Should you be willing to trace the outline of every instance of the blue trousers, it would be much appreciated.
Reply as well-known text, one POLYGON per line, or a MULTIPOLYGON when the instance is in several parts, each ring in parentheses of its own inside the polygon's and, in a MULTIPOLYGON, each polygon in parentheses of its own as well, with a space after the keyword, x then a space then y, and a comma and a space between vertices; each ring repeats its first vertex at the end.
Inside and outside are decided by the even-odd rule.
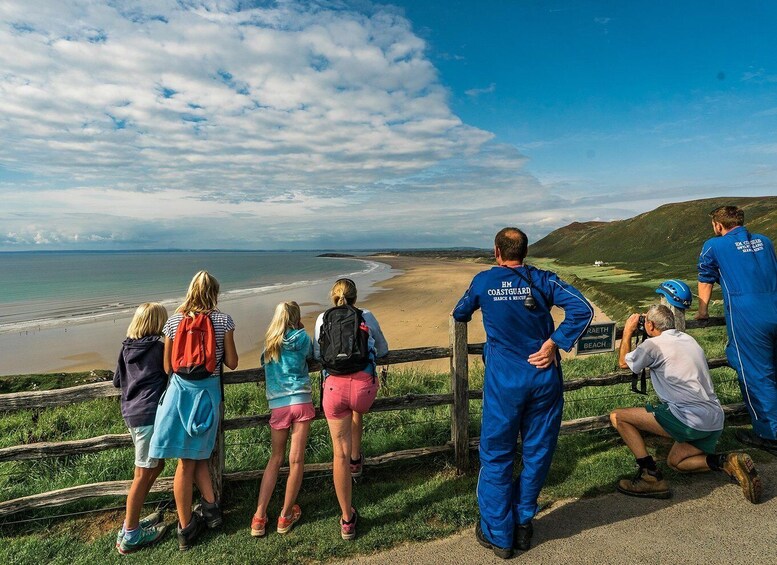
POLYGON ((736 370, 743 398, 750 415, 754 431, 758 436, 773 440, 777 439, 777 297, 770 294, 754 294, 733 297, 727 304, 726 319, 728 338, 726 353, 730 365, 736 370))
POLYGON ((563 386, 560 366, 539 370, 525 361, 503 353, 493 347, 487 347, 480 446, 480 470, 477 493, 482 529, 486 538, 493 544, 500 547, 512 547, 514 525, 529 523, 538 511, 537 498, 547 476, 559 434, 563 405, 563 386), (523 468, 517 480, 512 480, 519 433, 522 439, 522 454, 523 468))

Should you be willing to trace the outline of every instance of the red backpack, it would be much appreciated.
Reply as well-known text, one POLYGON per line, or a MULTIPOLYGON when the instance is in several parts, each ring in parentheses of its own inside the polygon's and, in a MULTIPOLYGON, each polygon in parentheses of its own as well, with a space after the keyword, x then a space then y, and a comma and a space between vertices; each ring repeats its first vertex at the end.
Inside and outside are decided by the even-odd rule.
POLYGON ((198 313, 193 316, 185 314, 178 326, 172 348, 172 365, 173 371, 183 378, 189 380, 200 380, 211 376, 216 371, 216 343, 214 327, 209 315, 205 313, 198 313))

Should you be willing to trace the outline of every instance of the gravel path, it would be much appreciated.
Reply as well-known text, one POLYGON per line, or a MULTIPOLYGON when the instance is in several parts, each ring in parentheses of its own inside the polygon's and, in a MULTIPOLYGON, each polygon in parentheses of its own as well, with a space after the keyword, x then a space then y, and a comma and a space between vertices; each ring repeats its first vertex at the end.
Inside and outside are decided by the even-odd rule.
MULTIPOLYGON (((764 482, 763 503, 753 506, 744 499, 738 486, 723 481, 719 474, 708 473, 684 478, 673 483, 673 497, 668 500, 637 499, 615 493, 591 499, 563 501, 544 511, 536 518, 534 544, 531 550, 512 559, 509 563, 556 564, 705 564, 777 564, 777 462, 773 459, 757 466, 764 482)), ((450 537, 432 542, 409 544, 387 551, 345 562, 364 564, 484 564, 505 562, 477 544, 472 528, 450 537)))

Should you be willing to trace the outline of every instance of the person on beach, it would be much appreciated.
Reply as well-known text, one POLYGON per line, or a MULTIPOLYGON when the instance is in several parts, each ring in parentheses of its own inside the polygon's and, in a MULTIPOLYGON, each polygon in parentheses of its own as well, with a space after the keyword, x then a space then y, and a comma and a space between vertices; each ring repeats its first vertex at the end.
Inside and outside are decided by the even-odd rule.
POLYGON ((640 431, 671 438, 675 441, 667 457, 667 465, 676 471, 687 473, 713 470, 721 472, 739 483, 746 499, 753 503, 759 502, 762 488, 755 465, 747 453, 716 454, 715 450, 724 426, 724 413, 714 390, 704 351, 690 335, 675 329, 675 318, 670 309, 663 305, 652 305, 644 316, 644 330, 648 338, 632 350, 632 339, 637 331, 640 314, 632 314, 625 323, 619 353, 619 365, 636 373, 648 368, 653 386, 661 402, 655 406, 649 403, 644 407, 620 408, 610 413, 610 420, 636 459, 638 470, 633 479, 623 479, 615 485, 618 491, 631 496, 658 498, 668 498, 670 494, 669 486, 646 447, 640 431))
POLYGON ((160 339, 168 314, 165 308, 157 303, 143 303, 136 309, 122 345, 113 379, 113 385, 121 390, 121 413, 130 433, 135 448, 134 477, 127 498, 125 519, 115 541, 119 553, 128 554, 157 542, 166 533, 161 512, 156 512, 142 519, 140 515, 143 505, 152 486, 164 467, 164 460, 149 457, 149 450, 158 403, 167 383, 167 374, 164 368, 164 346, 160 339))
POLYGON ((356 308, 357 290, 355 283, 351 279, 343 278, 336 281, 330 291, 330 297, 334 307, 318 316, 315 327, 314 356, 321 360, 323 368, 322 404, 333 441, 333 474, 334 484, 341 511, 340 526, 342 540, 353 540, 356 536, 357 511, 352 505, 352 478, 362 475, 364 459, 362 450, 363 414, 369 411, 378 392, 379 384, 376 375, 376 359, 389 353, 388 344, 374 315, 369 311, 356 308))
POLYGON ((734 206, 721 206, 710 213, 715 238, 709 239, 704 243, 698 262, 698 285, 699 305, 696 320, 708 319, 708 307, 714 284, 718 283, 722 287, 728 341, 726 355, 730 366, 736 371, 743 399, 751 418, 752 430, 738 430, 735 435, 741 443, 777 454, 777 256, 772 242, 764 235, 749 232, 744 225, 744 211, 734 206))
POLYGON ((511 558, 515 549, 524 551, 530 548, 533 531, 532 521, 538 510, 537 499, 548 472, 560 429, 563 405, 563 384, 558 349, 570 350, 585 331, 593 317, 593 308, 578 290, 559 279, 556 274, 524 264, 528 246, 527 236, 520 230, 509 226, 496 234, 494 249, 497 266, 477 274, 451 314, 457 322, 469 322, 476 309, 481 309, 487 338, 483 355, 485 368, 480 446, 480 472, 477 489, 480 518, 476 526, 476 537, 479 543, 503 559, 511 558), (523 468, 517 481, 512 480, 518 435, 521 439, 523 468), (550 310, 554 305, 564 309, 565 320, 555 329, 550 310))
POLYGON ((296 302, 291 301, 278 304, 265 336, 265 346, 260 361, 265 370, 266 393, 271 414, 270 420, 272 452, 261 481, 256 512, 251 520, 251 535, 257 537, 265 536, 267 520, 267 508, 277 481, 279 470, 284 460, 287 443, 290 436, 289 470, 283 507, 277 521, 277 533, 287 534, 301 517, 301 509, 296 500, 303 479, 305 449, 311 421, 315 417, 307 359, 313 355, 312 343, 301 322, 300 308, 296 302))
POLYGON ((206 271, 199 271, 192 279, 184 301, 165 325, 164 368, 171 376, 157 412, 150 450, 151 457, 162 459, 175 458, 179 460, 174 479, 174 494, 178 515, 177 535, 180 550, 190 549, 205 527, 215 528, 222 524, 221 510, 215 496, 207 462, 214 449, 221 412, 222 395, 221 378, 223 365, 235 370, 239 362, 234 339, 235 325, 231 317, 217 309, 219 282, 206 271), (202 498, 201 503, 192 509, 193 484, 196 484, 202 498), (186 363, 189 358, 202 360, 190 366, 186 363))

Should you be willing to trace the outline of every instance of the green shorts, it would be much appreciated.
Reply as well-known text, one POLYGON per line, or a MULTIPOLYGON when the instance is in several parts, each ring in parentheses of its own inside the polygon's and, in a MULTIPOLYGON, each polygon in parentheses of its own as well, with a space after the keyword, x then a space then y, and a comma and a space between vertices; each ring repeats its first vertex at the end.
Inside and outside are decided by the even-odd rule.
POLYGON ((713 431, 702 431, 696 430, 688 426, 675 417, 671 412, 667 404, 661 403, 654 407, 651 403, 647 403, 645 407, 648 413, 653 413, 656 419, 661 426, 676 442, 683 443, 688 443, 708 454, 715 454, 715 449, 723 430, 713 431))

